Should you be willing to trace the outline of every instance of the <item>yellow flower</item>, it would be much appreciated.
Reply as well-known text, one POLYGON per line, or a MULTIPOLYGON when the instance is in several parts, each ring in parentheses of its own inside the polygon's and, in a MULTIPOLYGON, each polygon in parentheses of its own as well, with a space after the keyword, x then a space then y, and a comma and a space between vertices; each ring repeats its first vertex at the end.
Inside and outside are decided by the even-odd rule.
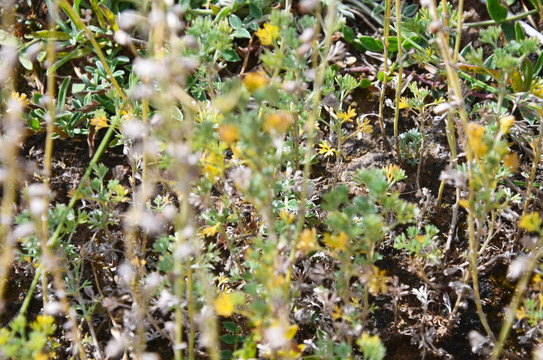
POLYGON ((276 26, 268 24, 269 23, 264 23, 263 28, 259 28, 256 32, 256 34, 258 37, 262 45, 267 46, 272 45, 274 41, 278 38, 279 34, 279 30, 276 26))
POLYGON ((352 120, 356 115, 356 111, 349 106, 347 112, 340 111, 337 115, 337 118, 343 122, 348 121, 352 122, 352 120))
POLYGON ((35 321, 30 324, 30 327, 34 330, 38 332, 42 332, 47 334, 49 335, 53 333, 55 331, 56 327, 55 322, 55 318, 51 316, 47 315, 38 315, 35 321))
POLYGON ((333 156, 337 154, 337 152, 335 149, 331 148, 327 141, 325 140, 323 140, 319 145, 319 154, 323 154, 325 158, 326 157, 333 156))
POLYGON ((399 109, 401 109, 408 108, 409 107, 407 98, 405 97, 401 97, 399 103, 399 109))
POLYGON ((235 308, 235 304, 232 298, 231 294, 223 292, 214 300, 214 308, 217 315, 225 317, 230 317, 234 312, 235 308))
POLYGON ((273 132, 278 133, 284 133, 290 126, 292 122, 292 118, 290 113, 285 112, 274 112, 266 115, 264 121, 264 130, 269 133, 273 132))
POLYGON ((334 308, 334 310, 331 315, 334 320, 343 319, 344 315, 342 308, 337 305, 335 305, 334 308))
POLYGON ((306 254, 312 251, 318 247, 316 232, 315 228, 310 229, 305 229, 300 236, 300 239, 297 245, 297 250, 301 251, 302 253, 306 254))
POLYGON ((221 176, 224 172, 225 168, 224 160, 224 156, 222 153, 218 154, 214 153, 208 154, 205 151, 201 159, 202 166, 202 170, 205 176, 211 181, 215 181, 216 178, 221 176))
POLYGON ((106 128, 110 125, 108 125, 106 116, 104 112, 100 112, 96 114, 95 115, 94 119, 93 117, 90 122, 92 126, 95 126, 96 130, 100 130, 102 128, 106 128))
POLYGON ((380 293, 384 294, 388 292, 388 288, 387 281, 388 283, 388 278, 385 270, 381 270, 376 266, 372 266, 372 273, 369 280, 367 285, 369 290, 372 295, 376 295, 380 293))
POLYGON ((527 317, 525 310, 525 309, 523 306, 519 309, 517 309, 516 314, 516 316, 518 320, 522 320, 522 319, 527 317))
POLYGON ((510 153, 505 156, 503 160, 504 166, 508 168, 511 173, 516 173, 520 165, 520 162, 519 157, 517 153, 510 153))
POLYGON ((331 248, 332 250, 343 251, 346 249, 348 241, 348 237, 346 233, 342 232, 340 234, 336 235, 332 235, 328 233, 327 232, 324 236, 324 243, 325 243, 327 247, 331 248))
POLYGON ((12 99, 20 106, 24 108, 25 107, 29 105, 29 100, 27 99, 27 95, 23 93, 21 94, 18 93, 20 92, 12 92, 11 95, 12 99))
POLYGON ((460 199, 458 202, 460 206, 461 206, 467 210, 471 209, 470 208, 470 205, 468 200, 466 199, 460 199))
POLYGON ((214 226, 208 226, 203 229, 200 234, 202 238, 203 237, 211 237, 217 234, 218 233, 222 224, 221 222, 217 222, 214 226))
POLYGON ((405 172, 398 165, 394 164, 391 164, 387 166, 382 169, 384 170, 389 184, 391 183, 398 177, 404 178, 405 176, 405 172))
POLYGON ((221 125, 218 130, 218 134, 220 139, 230 145, 239 139, 239 133, 238 129, 235 125, 231 124, 227 124, 225 125, 221 125))
POLYGON ((538 212, 533 212, 528 214, 527 214, 522 217, 519 223, 519 227, 520 227, 530 232, 540 231, 542 221, 538 212))
POLYGON ((267 81, 267 79, 265 73, 261 71, 256 71, 254 72, 250 72, 246 74, 243 80, 243 83, 248 90, 252 92, 253 92, 265 86, 267 81))
POLYGON ((468 133, 469 143, 476 156, 480 157, 485 155, 488 149, 486 145, 484 144, 483 140, 483 136, 485 132, 485 127, 477 124, 477 123, 472 122, 468 124, 468 133))
POLYGON ((371 125, 370 124, 370 120, 367 118, 366 117, 362 123, 361 123, 359 118, 357 121, 358 127, 358 131, 362 133, 368 134, 372 134, 373 130, 373 126, 371 125))
POLYGON ((506 134, 508 133, 510 128, 514 125, 515 119, 516 118, 512 115, 507 115, 509 116, 502 117, 500 120, 500 129, 502 133, 506 134))

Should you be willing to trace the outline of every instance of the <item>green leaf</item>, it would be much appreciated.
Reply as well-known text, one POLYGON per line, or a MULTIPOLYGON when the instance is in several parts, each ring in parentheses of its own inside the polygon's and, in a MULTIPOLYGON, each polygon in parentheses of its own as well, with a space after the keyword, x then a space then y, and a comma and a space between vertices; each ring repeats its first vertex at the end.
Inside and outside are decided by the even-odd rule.
POLYGON ((41 30, 42 31, 37 31, 32 33, 31 35, 33 38, 40 39, 50 39, 54 40, 67 41, 71 39, 71 38, 70 34, 61 31, 57 31, 41 30))
POLYGON ((538 58, 538 59, 534 68, 534 75, 537 76, 538 76, 543 66, 543 51, 538 58))
POLYGON ((243 25, 241 20, 237 15, 233 14, 229 17, 229 22, 232 28, 236 30, 241 28, 242 26, 243 25))
POLYGON ((326 211, 333 211, 337 210, 339 206, 348 200, 348 189, 345 185, 341 185, 333 189, 330 193, 323 195, 323 200, 322 209, 326 211))
POLYGON ((28 57, 28 56, 25 52, 21 52, 19 55, 19 61, 24 68, 28 70, 32 70, 33 68, 33 64, 28 57))
POLYGON ((389 39, 389 52, 397 52, 398 50, 398 41, 397 36, 390 36, 389 39))
POLYGON ((228 6, 223 8, 217 13, 216 18, 217 22, 218 21, 224 18, 230 14, 232 9, 231 6, 228 6))
POLYGON ((502 23, 501 26, 501 28, 507 41, 510 42, 516 39, 515 28, 515 27, 513 24, 509 23, 502 23))
POLYGON ((515 25, 515 29, 516 37, 517 42, 521 42, 520 41, 525 39, 526 37, 524 30, 519 22, 518 21, 515 25))
POLYGON ((372 83, 371 80, 367 79, 368 78, 364 78, 360 80, 360 88, 368 88, 371 84, 372 83))
POLYGON ((221 359, 228 360, 232 358, 233 356, 233 352, 230 350, 224 350, 220 352, 221 359))
POLYGON ((534 68, 532 63, 529 59, 525 59, 522 65, 523 79, 523 91, 528 91, 530 90, 534 74, 534 68))
POLYGON ((404 36, 404 42, 403 40, 402 45, 405 50, 409 50, 413 48, 415 45, 413 44, 417 44, 419 42, 420 38, 419 36, 412 36, 414 37, 406 38, 404 36))
POLYGON ((229 345, 231 345, 235 344, 236 341, 236 337, 230 334, 225 334, 220 337, 221 341, 229 345))
POLYGON ((117 24, 116 18, 112 11, 104 5, 101 3, 99 3, 99 6, 102 12, 107 19, 111 26, 114 31, 119 31, 119 28, 117 24))
POLYGON ((263 15, 261 8, 255 4, 251 2, 249 5, 250 10, 250 14, 253 18, 258 19, 260 19, 263 15))
POLYGON ((506 19, 507 15, 507 8, 502 5, 499 0, 488 0, 487 3, 487 9, 492 19, 497 22, 500 22, 506 19))
POLYGON ((245 38, 250 39, 251 37, 250 32, 243 28, 239 28, 241 29, 237 29, 234 36, 237 38, 245 38))
POLYGON ((94 13, 96 14, 101 28, 105 28, 105 25, 103 16, 103 12, 99 10, 98 0, 90 0, 91 6, 93 10, 94 13))
POLYGON ((221 324, 226 328, 226 329, 234 333, 236 333, 238 329, 237 325, 235 323, 228 321, 226 321, 221 324))
POLYGON ((410 4, 404 8, 402 12, 404 17, 411 17, 415 15, 417 13, 418 9, 418 5, 414 4, 410 4))
POLYGON ((346 42, 348 43, 352 43, 356 38, 355 34, 353 30, 347 26, 343 26, 342 30, 343 36, 346 42))
POLYGON ((71 76, 67 76, 63 81, 59 89, 58 97, 57 110, 58 112, 62 112, 64 109, 66 101, 67 91, 69 85, 71 80, 71 76))
POLYGON ((40 129, 40 124, 39 120, 33 117, 31 117, 29 121, 29 125, 31 129, 35 131, 39 131, 40 129))
POLYGON ((222 55, 223 59, 229 62, 235 62, 241 60, 241 59, 238 55, 234 50, 227 50, 222 53, 222 55))
POLYGON ((383 50, 384 46, 381 40, 376 39, 370 36, 359 36, 358 39, 364 48, 370 51, 375 52, 379 52, 383 50))

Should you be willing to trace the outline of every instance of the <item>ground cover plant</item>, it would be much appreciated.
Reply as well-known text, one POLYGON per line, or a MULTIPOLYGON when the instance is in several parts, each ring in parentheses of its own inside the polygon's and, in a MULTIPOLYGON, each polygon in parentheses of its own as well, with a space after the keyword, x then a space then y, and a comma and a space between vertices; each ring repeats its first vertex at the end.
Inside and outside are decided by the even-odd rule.
POLYGON ((542 5, 540 1, 434 2, 303 0, 298 2, 258 0, 177 0, 133 1, 117 0, 8 0, 1 2, 0 111, 0 359, 456 359, 543 359, 542 183, 543 104, 542 5))

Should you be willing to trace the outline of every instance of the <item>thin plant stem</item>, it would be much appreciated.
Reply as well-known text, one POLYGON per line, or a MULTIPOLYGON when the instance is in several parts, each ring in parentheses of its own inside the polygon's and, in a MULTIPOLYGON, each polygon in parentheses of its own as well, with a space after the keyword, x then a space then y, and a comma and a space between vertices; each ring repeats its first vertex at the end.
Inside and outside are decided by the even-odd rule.
POLYGON ((388 61, 390 41, 390 28, 391 6, 391 0, 385 0, 384 28, 383 42, 384 46, 384 55, 383 74, 383 78, 381 92, 379 100, 379 122, 381 133, 385 145, 388 149, 390 145, 386 136, 384 121, 384 101, 387 87, 388 83, 388 78, 389 72, 388 61))
MULTIPOLYGON (((436 35, 441 55, 443 59, 449 84, 452 91, 452 97, 453 103, 458 111, 464 130, 468 128, 468 117, 465 104, 460 86, 458 73, 453 65, 454 64, 448 43, 444 34, 443 29, 440 29, 436 35)), ((495 338, 484 313, 480 296, 478 284, 476 239, 475 228, 475 215, 473 209, 468 209, 468 216, 469 261, 475 299, 475 303, 478 315, 483 327, 493 342, 495 338)), ((472 139, 471 137, 467 137, 466 156, 467 161, 469 185, 468 200, 469 206, 474 206, 475 202, 474 185, 472 179, 474 179, 473 168, 474 157, 472 139)), ((435 21, 439 21, 435 2, 430 0, 430 12, 435 21)))
MULTIPOLYGON (((18 174, 17 159, 19 148, 18 144, 23 134, 21 116, 20 112, 13 111, 5 116, 4 121, 3 135, 0 139, 2 143, 2 154, 1 158, 5 172, 5 177, 2 184, 3 190, 0 208, 0 246, 2 253, 0 257, 0 314, 4 309, 4 294, 6 286, 9 280, 9 274, 13 258, 13 250, 17 240, 14 236, 10 236, 10 230, 13 219, 14 204, 17 194, 17 188, 18 174)), ((2 27, 9 34, 10 29, 13 29, 13 21, 15 17, 13 12, 14 8, 12 1, 5 1, 0 6, 2 9, 2 27)), ((13 81, 9 80, 4 85, 9 92, 13 91, 13 81)), ((6 70, 11 74, 13 69, 10 67, 6 70)), ((7 78, 12 79, 12 75, 7 78)))
POLYGON ((476 27, 483 27, 495 25, 503 23, 507 23, 522 19, 524 18, 538 13, 538 9, 532 9, 532 10, 519 14, 509 17, 498 22, 491 20, 476 22, 466 23, 462 26, 464 26, 467 28, 476 27))
POLYGON ((421 142, 419 158, 417 169, 416 181, 417 189, 419 190, 421 189, 420 184, 421 173, 422 171, 424 158, 425 144, 425 137, 426 139, 425 132, 425 122, 426 114, 424 108, 423 108, 420 114, 421 118, 420 130, 421 134, 421 142))
POLYGON ((543 109, 539 109, 540 120, 539 133, 537 141, 535 145, 535 149, 534 159, 532 163, 532 167, 529 178, 526 191, 526 198, 524 203, 524 207, 522 215, 524 215, 527 213, 530 203, 532 190, 533 188, 535 177, 538 166, 541 159, 541 153, 543 142, 543 109))
POLYGON ((402 88, 403 76, 403 58, 402 37, 402 33, 401 4, 401 0, 395 0, 396 14, 396 29, 398 41, 398 47, 397 60, 399 68, 398 71, 396 89, 395 109, 394 118, 394 137, 395 143, 396 153, 399 163, 403 162, 401 155, 399 141, 399 120, 400 100, 402 88))
MULTIPOLYGON (((318 49, 314 47, 313 60, 312 58, 313 66, 316 75, 313 90, 312 110, 309 114, 305 124, 305 127, 307 135, 305 157, 304 161, 302 189, 300 195, 298 220, 296 224, 296 231, 294 235, 294 239, 289 258, 289 265, 286 276, 285 287, 285 294, 289 293, 293 267, 295 262, 297 249, 300 236, 302 232, 305 221, 311 164, 311 160, 313 153, 316 120, 319 116, 320 102, 322 94, 321 93, 325 78, 327 59, 332 43, 332 33, 337 14, 336 13, 336 2, 332 0, 329 5, 328 11, 326 17, 324 47, 320 62, 318 49)), ((319 14, 322 9, 320 7, 316 10, 319 14)), ((315 33, 320 31, 318 24, 315 33)))
POLYGON ((525 264, 525 270, 516 287, 513 299, 508 309, 506 317, 499 334, 499 338, 492 353, 491 359, 494 360, 498 359, 501 353, 514 321, 516 317, 516 312, 519 306, 526 288, 527 288, 533 272, 543 255, 543 246, 541 246, 541 236, 540 234, 537 249, 529 254, 525 264))
MULTIPOLYGON (((44 159, 44 185, 47 189, 43 196, 43 202, 44 206, 40 221, 41 223, 42 254, 46 254, 48 238, 48 218, 50 178, 52 174, 51 170, 51 166, 53 150, 53 136, 55 117, 56 113, 55 108, 55 90, 56 86, 55 81, 56 80, 54 66, 56 54, 55 47, 55 42, 52 35, 50 34, 47 44, 47 60, 50 67, 54 71, 47 71, 47 81, 48 115, 46 123, 46 135, 44 159)), ((56 26, 54 19, 58 16, 57 13, 58 10, 56 1, 52 0, 49 10, 53 15, 50 19, 49 29, 52 34, 56 26)), ((42 293, 44 308, 47 304, 47 271, 42 274, 42 293)))

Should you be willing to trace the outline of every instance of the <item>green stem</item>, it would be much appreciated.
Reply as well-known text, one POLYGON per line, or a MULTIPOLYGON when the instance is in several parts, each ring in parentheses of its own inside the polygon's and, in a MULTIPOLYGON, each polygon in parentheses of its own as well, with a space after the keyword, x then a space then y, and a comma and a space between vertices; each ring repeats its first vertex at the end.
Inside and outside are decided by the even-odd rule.
POLYGON ((481 27, 494 25, 515 21, 538 13, 538 9, 533 9, 533 10, 509 17, 503 20, 498 22, 493 20, 482 21, 478 22, 465 23, 464 26, 468 28, 475 27, 481 27))
MULTIPOLYGON (((519 305, 523 297, 524 292, 528 285, 533 271, 539 263, 539 261, 543 255, 543 247, 540 246, 534 251, 529 254, 526 260, 525 269, 526 269, 522 277, 516 287, 512 302, 509 308, 500 332, 499 337, 491 357, 492 360, 498 359, 500 354, 501 353, 512 326, 519 305)), ((539 241, 541 241, 541 235, 539 241)))
POLYGON ((384 75, 382 83, 381 93, 379 101, 379 122, 381 133, 385 146, 390 147, 390 145, 386 136, 384 121, 384 101, 388 82, 389 70, 388 65, 389 49, 390 41, 389 43, 390 31, 391 3, 391 0, 385 0, 384 30, 384 43, 384 58, 383 71, 384 75))
MULTIPOLYGON (((320 64, 318 61, 319 50, 314 48, 313 65, 316 74, 313 93, 312 111, 310 112, 305 124, 307 136, 306 148, 303 171, 303 183, 299 203, 299 214, 294 239, 289 258, 289 265, 286 276, 285 287, 285 294, 289 293, 293 267, 295 262, 298 243, 305 221, 311 164, 313 153, 316 120, 319 115, 320 104, 322 88, 324 83, 327 63, 327 59, 332 43, 332 34, 336 19, 336 2, 332 0, 329 5, 326 20, 325 42, 320 64)), ((320 29, 318 27, 315 32, 318 33, 320 29)))
MULTIPOLYGON (((399 141, 399 114, 400 100, 402 88, 403 74, 403 53, 402 40, 398 41, 398 46, 397 61, 399 66, 397 78, 396 95, 395 103, 394 124, 394 136, 396 151, 396 153, 399 163, 403 163, 401 155, 399 141)), ((396 10, 396 30, 398 39, 402 39, 401 24, 401 0, 395 0, 396 10)))

